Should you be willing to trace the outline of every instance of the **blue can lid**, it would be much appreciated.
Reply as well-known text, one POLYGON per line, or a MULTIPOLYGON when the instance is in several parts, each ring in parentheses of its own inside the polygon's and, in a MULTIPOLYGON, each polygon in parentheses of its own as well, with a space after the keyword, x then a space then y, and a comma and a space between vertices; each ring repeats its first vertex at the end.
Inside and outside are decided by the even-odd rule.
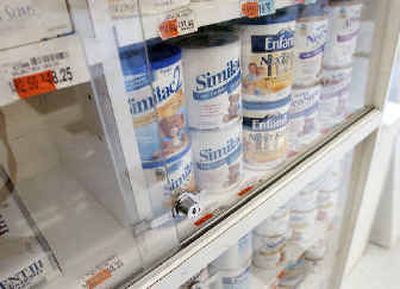
POLYGON ((149 41, 145 43, 140 43, 122 47, 119 50, 119 54, 121 62, 122 69, 124 75, 128 75, 146 73, 146 60, 145 45, 147 45, 151 69, 155 70, 163 68, 173 64, 177 62, 181 59, 181 49, 174 45, 162 42, 156 41, 149 41))
POLYGON ((307 5, 300 5, 298 11, 298 17, 301 18, 318 16, 322 16, 325 14, 322 6, 321 3, 317 2, 318 3, 307 5))
POLYGON ((290 22, 295 20, 297 16, 298 5, 294 5, 289 7, 277 10, 274 14, 256 18, 242 18, 239 23, 245 25, 263 25, 274 24, 290 22))

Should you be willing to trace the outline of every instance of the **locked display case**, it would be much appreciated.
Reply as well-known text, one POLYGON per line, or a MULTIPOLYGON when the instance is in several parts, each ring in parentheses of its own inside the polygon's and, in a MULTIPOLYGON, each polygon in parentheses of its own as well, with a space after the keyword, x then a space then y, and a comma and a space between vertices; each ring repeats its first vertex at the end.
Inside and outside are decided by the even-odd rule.
POLYGON ((0 2, 0 257, 0 288, 204 288, 231 288, 294 287, 303 278, 307 288, 339 288, 354 237, 352 232, 360 223, 359 215, 365 203, 378 198, 372 189, 382 181, 379 172, 379 144, 381 116, 388 90, 400 23, 394 13, 400 4, 393 0, 376 1, 186 0, 66 0, 48 1, 30 0, 0 2))

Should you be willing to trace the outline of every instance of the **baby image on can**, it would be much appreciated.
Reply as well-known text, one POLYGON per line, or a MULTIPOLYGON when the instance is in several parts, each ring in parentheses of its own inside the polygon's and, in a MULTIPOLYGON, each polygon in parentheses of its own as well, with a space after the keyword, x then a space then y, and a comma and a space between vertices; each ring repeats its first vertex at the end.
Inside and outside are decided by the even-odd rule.
POLYGON ((191 129, 191 134, 193 146, 194 164, 197 187, 201 190, 206 190, 210 192, 222 192, 238 184, 242 178, 242 130, 239 121, 222 130, 199 130, 191 129))
POLYGON ((292 88, 292 96, 289 113, 288 140, 288 144, 289 152, 297 152, 313 141, 319 135, 318 120, 318 108, 322 85, 317 85, 307 88, 292 88))
POLYGON ((184 40, 180 44, 183 48, 183 62, 185 73, 186 96, 188 107, 188 120, 190 128, 203 129, 214 129, 223 127, 239 120, 242 116, 241 109, 241 88, 240 43, 238 35, 232 31, 212 31, 203 32, 184 40))
POLYGON ((125 78, 125 84, 128 95, 128 103, 132 115, 142 163, 148 163, 157 162, 162 159, 167 158, 184 150, 189 144, 187 125, 187 114, 185 104, 185 99, 183 89, 183 77, 181 61, 181 50, 177 47, 165 44, 149 45, 149 54, 152 71, 152 77, 151 81, 154 89, 154 92, 150 86, 150 81, 144 63, 146 59, 140 60, 143 56, 143 46, 138 45, 121 50, 121 61, 125 78))
POLYGON ((289 119, 290 96, 279 101, 271 102, 243 102, 243 132, 244 160, 247 167, 257 169, 269 169, 275 167, 285 160, 287 148, 287 127, 289 119))
POLYGON ((295 28, 294 13, 289 9, 278 10, 275 15, 254 19, 243 20, 241 29, 242 37, 242 64, 243 66, 242 87, 243 98, 248 101, 269 101, 278 100, 287 97, 290 93, 293 77, 293 60, 294 32, 295 28))
POLYGON ((320 81, 322 70, 322 62, 325 44, 327 40, 328 26, 327 18, 323 15, 323 11, 318 4, 304 6, 300 11, 300 17, 297 21, 296 27, 294 51, 294 85, 303 86, 314 85, 320 81))

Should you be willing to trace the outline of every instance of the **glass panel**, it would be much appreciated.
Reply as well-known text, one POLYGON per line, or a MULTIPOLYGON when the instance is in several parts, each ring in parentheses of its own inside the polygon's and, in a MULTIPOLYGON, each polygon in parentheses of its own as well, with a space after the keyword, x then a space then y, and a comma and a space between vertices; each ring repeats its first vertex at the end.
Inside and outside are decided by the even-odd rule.
POLYGON ((242 237, 237 244, 229 249, 198 274, 179 287, 179 289, 210 288, 214 289, 243 288, 269 288, 273 289, 296 288, 329 288, 329 278, 335 263, 340 226, 342 222, 342 216, 348 192, 348 184, 352 155, 348 154, 344 159, 335 163, 325 172, 298 192, 294 198, 274 212, 260 225, 252 232, 242 237))

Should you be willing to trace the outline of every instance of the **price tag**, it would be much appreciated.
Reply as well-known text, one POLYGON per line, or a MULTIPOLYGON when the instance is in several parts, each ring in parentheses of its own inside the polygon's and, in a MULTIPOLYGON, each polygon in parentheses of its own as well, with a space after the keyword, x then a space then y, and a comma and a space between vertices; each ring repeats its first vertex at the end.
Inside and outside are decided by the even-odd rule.
POLYGON ((16 92, 20 98, 25 99, 42 94, 50 92, 56 90, 56 87, 53 80, 52 71, 46 71, 30 75, 16 78, 13 81, 15 88, 16 92))
POLYGON ((113 277, 113 273, 122 268, 125 264, 116 256, 112 256, 108 258, 108 259, 94 267, 92 270, 85 274, 81 280, 81 287, 87 289, 94 289, 97 287, 102 286, 106 282, 113 277))
POLYGON ((4 51, 0 55, 0 91, 2 92, 0 96, 0 106, 21 99, 26 99, 43 94, 89 81, 90 79, 84 56, 77 36, 71 35, 16 48, 4 51))
POLYGON ((241 0, 240 5, 241 3, 241 12, 242 16, 245 16, 249 18, 254 18, 262 16, 270 15, 275 13, 275 4, 274 0, 241 0))
POLYGON ((194 11, 188 8, 183 8, 173 12, 167 15, 164 20, 162 20, 159 26, 159 33, 160 37, 164 40, 196 32, 198 29, 198 21, 194 11))
POLYGON ((304 4, 307 5, 314 4, 318 1, 316 0, 304 0, 304 4))

